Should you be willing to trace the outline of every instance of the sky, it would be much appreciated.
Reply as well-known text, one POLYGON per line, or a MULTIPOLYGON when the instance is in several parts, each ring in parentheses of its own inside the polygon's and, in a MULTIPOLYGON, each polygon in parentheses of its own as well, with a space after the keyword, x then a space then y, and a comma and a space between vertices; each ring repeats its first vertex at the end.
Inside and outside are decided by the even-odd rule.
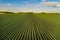
POLYGON ((60 0, 0 0, 0 11, 4 11, 15 12, 59 12, 60 14, 60 0))

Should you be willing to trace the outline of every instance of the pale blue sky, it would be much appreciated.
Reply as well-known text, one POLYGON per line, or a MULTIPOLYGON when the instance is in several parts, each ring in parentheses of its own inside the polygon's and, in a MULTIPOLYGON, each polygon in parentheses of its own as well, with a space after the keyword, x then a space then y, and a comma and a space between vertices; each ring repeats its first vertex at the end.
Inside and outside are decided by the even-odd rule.
POLYGON ((11 11, 18 12, 19 11, 28 12, 32 11, 33 12, 60 12, 60 0, 0 0, 0 10, 3 11, 11 11), (45 2, 42 2, 43 1, 45 2))

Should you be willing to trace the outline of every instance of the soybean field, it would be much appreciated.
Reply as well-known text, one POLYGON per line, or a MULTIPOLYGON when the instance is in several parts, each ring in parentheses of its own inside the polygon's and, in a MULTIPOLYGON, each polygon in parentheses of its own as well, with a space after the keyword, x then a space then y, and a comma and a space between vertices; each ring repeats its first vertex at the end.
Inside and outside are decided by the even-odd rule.
POLYGON ((0 40, 60 40, 60 14, 53 14, 55 13, 47 14, 42 14, 36 13, 38 14, 28 13, 22 13, 18 14, 0 14, 0 40))

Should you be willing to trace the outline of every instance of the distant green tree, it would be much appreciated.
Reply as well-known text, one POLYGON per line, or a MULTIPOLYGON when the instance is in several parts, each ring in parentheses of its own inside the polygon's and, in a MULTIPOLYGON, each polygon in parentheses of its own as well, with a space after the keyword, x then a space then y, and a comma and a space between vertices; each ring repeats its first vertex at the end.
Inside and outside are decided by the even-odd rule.
POLYGON ((57 14, 59 14, 58 12, 57 14))
POLYGON ((10 14, 15 14, 12 12, 5 12, 3 13, 10 14))
POLYGON ((47 14, 45 12, 41 12, 41 14, 47 14))
POLYGON ((18 14, 24 13, 22 12, 18 12, 18 14))

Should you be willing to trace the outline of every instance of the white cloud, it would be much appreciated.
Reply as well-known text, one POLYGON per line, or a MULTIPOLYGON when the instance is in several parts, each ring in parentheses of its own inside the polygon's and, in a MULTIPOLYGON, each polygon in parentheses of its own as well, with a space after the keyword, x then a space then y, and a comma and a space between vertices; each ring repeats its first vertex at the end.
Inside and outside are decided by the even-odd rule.
POLYGON ((46 2, 45 6, 46 5, 47 6, 56 7, 60 7, 60 2, 46 2))
POLYGON ((47 0, 43 0, 41 1, 45 1, 47 0))
POLYGON ((57 4, 58 7, 60 7, 60 4, 57 4))
POLYGON ((50 2, 45 1, 47 0, 43 0, 38 4, 41 8, 42 4, 43 6, 54 7, 60 7, 60 2, 54 2, 56 1, 50 2))
POLYGON ((12 4, 10 3, 5 4, 8 6, 12 6, 12 4))

